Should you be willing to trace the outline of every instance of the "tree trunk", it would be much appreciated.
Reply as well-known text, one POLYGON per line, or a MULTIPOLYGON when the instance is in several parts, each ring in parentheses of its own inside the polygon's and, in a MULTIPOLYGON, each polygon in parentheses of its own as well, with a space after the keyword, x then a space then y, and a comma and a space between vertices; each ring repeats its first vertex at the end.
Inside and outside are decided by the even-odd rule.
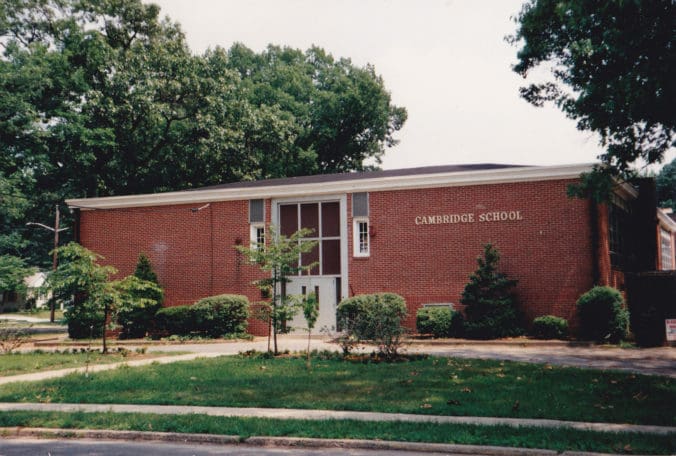
POLYGON ((108 316, 108 306, 106 303, 104 306, 104 319, 102 331, 102 346, 103 344, 102 350, 103 354, 107 354, 106 331, 106 327, 108 316))
POLYGON ((308 339, 307 354, 307 358, 306 365, 309 370, 311 364, 310 359, 310 353, 311 333, 311 328, 308 327, 308 339))

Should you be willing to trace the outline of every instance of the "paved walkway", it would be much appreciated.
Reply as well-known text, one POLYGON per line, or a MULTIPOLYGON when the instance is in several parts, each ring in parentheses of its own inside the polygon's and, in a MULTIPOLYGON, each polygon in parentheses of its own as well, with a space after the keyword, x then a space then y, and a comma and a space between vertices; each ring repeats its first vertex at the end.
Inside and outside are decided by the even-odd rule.
POLYGON ((190 353, 188 354, 151 358, 145 359, 106 364, 98 364, 73 368, 54 370, 0 377, 0 385, 4 384, 17 382, 36 381, 62 377, 74 373, 90 373, 112 370, 124 365, 133 367, 146 365, 154 363, 165 364, 181 361, 193 360, 197 358, 214 357, 221 356, 221 353, 190 353))
MULTIPOLYGON (((444 340, 416 341, 405 346, 404 351, 410 353, 425 353, 437 356, 467 358, 492 359, 588 368, 619 370, 651 375, 661 375, 676 378, 676 347, 662 347, 642 349, 605 346, 575 346, 562 342, 520 341, 499 342, 444 340)), ((250 350, 267 351, 267 338, 258 337, 251 341, 233 341, 198 343, 137 345, 125 343, 124 347, 130 349, 145 347, 149 353, 156 352, 188 352, 203 356, 233 355, 250 350)), ((279 351, 305 351, 307 347, 307 339, 301 336, 286 335, 278 337, 279 351)), ((335 351, 339 350, 339 345, 329 342, 327 337, 312 339, 311 349, 335 351)), ((36 347, 44 350, 64 348, 59 345, 47 345, 36 347)), ((363 351, 371 351, 371 347, 363 347, 363 351)), ((33 350, 28 345, 24 350, 33 350)))
MULTIPOLYGON (((475 343, 469 340, 465 343, 454 341, 446 344, 437 341, 430 343, 420 341, 404 346, 407 353, 425 353, 438 356, 467 358, 493 359, 589 368, 621 370, 644 374, 661 375, 676 378, 676 348, 668 347, 637 349, 600 346, 571 346, 562 342, 544 343, 475 343)), ((186 351, 207 354, 235 354, 249 350, 267 351, 267 342, 266 338, 257 338, 253 341, 200 344, 162 345, 149 347, 147 351, 186 351)), ((307 339, 296 336, 283 336, 278 339, 280 351, 304 351, 307 346, 307 339)), ((340 348, 326 339, 312 340, 311 349, 336 351, 340 348)))
POLYGON ((50 322, 49 318, 40 318, 28 316, 20 315, 4 315, 0 314, 0 320, 17 321, 27 322, 32 323, 48 323, 50 322))
POLYGON ((584 422, 543 419, 527 419, 460 416, 427 415, 396 413, 321 410, 260 408, 188 406, 118 404, 80 404, 58 403, 0 403, 0 411, 92 412, 137 413, 176 415, 203 414, 212 416, 231 417, 247 417, 281 419, 340 420, 350 420, 384 422, 405 422, 478 425, 485 426, 505 425, 515 427, 561 428, 588 431, 646 433, 663 435, 676 434, 676 427, 606 423, 584 422))

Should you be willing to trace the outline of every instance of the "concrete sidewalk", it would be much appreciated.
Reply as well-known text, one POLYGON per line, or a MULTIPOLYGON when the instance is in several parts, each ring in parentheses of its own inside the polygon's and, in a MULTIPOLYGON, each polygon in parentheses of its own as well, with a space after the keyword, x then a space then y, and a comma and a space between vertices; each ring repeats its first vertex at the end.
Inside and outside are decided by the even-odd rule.
POLYGON ((0 403, 0 411, 92 412, 135 413, 174 415, 202 414, 211 416, 309 420, 349 420, 383 422, 405 422, 491 426, 502 425, 518 427, 560 428, 587 431, 644 433, 662 435, 676 434, 676 427, 645 425, 567 421, 546 419, 529 419, 461 416, 427 415, 396 413, 295 409, 224 407, 148 405, 136 404, 80 404, 58 403, 0 403))
POLYGON ((193 360, 199 358, 206 358, 222 356, 220 353, 189 353, 184 355, 167 356, 107 364, 96 364, 85 367, 80 367, 46 371, 24 374, 0 377, 0 385, 17 382, 36 381, 62 377, 74 373, 92 373, 116 369, 122 366, 128 366, 132 367, 148 365, 153 363, 162 364, 166 364, 181 361, 193 360))

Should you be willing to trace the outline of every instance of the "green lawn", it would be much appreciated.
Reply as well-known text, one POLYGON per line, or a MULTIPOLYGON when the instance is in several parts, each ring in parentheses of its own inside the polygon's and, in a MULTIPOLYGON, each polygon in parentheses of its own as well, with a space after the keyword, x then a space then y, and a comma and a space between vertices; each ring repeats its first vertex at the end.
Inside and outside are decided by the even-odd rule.
POLYGON ((569 430, 532 428, 517 428, 505 426, 484 426, 391 422, 366 422, 347 420, 322 421, 216 417, 201 415, 173 415, 97 413, 5 412, 0 415, 0 427, 7 426, 128 430, 236 435, 245 438, 252 436, 284 436, 328 438, 375 439, 396 441, 492 445, 527 448, 550 449, 560 451, 588 451, 610 453, 671 454, 676 451, 676 435, 659 436, 625 433, 605 433, 569 430))
POLYGON ((543 418, 586 421, 664 425, 675 426, 676 422, 673 406, 676 402, 676 384, 672 378, 496 361, 435 358, 399 363, 355 363, 332 359, 314 360, 311 372, 307 370, 303 359, 295 358, 264 359, 237 356, 115 370, 96 374, 86 379, 80 374, 40 383, 9 384, 0 387, 0 401, 95 403, 126 403, 334 409, 450 415, 543 418))
POLYGON ((93 351, 88 354, 80 352, 74 353, 67 353, 63 352, 59 353, 43 352, 0 354, 0 377, 43 371, 79 367, 84 367, 88 361, 90 365, 99 364, 106 364, 162 356, 162 353, 142 354, 131 352, 115 352, 105 355, 102 354, 98 351, 93 351))

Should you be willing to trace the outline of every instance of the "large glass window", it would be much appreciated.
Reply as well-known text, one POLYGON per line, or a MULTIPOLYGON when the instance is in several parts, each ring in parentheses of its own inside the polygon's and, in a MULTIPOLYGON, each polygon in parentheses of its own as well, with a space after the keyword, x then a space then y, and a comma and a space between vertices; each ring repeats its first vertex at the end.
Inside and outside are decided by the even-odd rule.
POLYGON ((629 236, 631 209, 628 203, 615 195, 612 195, 610 203, 608 205, 608 218, 609 242, 611 261, 612 266, 622 269, 625 265, 628 252, 628 247, 627 243, 629 236))
POLYGON ((672 242, 672 237, 670 232, 660 227, 660 241, 661 263, 661 270, 670 270, 674 269, 673 261, 674 253, 672 242))
POLYGON ((303 273, 305 275, 340 275, 341 268, 340 247, 341 243, 340 234, 340 204, 336 201, 323 202, 280 204, 279 209, 281 235, 289 236, 297 231, 299 227, 313 230, 299 242, 317 241, 316 247, 311 251, 301 255, 299 259, 299 265, 309 265, 313 263, 318 263, 312 269, 303 273))

